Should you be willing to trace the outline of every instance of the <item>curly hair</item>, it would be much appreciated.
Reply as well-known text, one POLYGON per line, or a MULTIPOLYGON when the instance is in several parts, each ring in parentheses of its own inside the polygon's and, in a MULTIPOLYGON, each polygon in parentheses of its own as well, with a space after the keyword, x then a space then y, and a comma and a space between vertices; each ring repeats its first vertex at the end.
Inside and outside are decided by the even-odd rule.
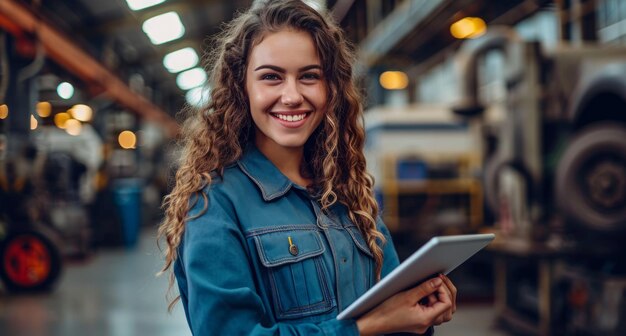
MULTIPOLYGON (((310 188, 318 193, 322 209, 326 210, 337 202, 346 206, 351 220, 358 226, 374 256, 376 277, 380 280, 383 258, 381 245, 385 243, 384 236, 375 228, 378 209, 373 193, 373 177, 367 173, 363 149, 365 138, 363 119, 362 97, 354 81, 352 66, 354 59, 353 47, 345 38, 341 30, 328 14, 317 12, 299 0, 256 1, 253 7, 227 24, 214 41, 213 51, 207 56, 212 92, 208 105, 198 110, 187 107, 184 111, 188 116, 182 127, 182 153, 173 189, 164 199, 165 219, 159 230, 159 238, 165 238, 167 245, 165 251, 165 264, 161 273, 170 269, 177 256, 177 248, 181 241, 190 207, 189 199, 211 181, 211 172, 222 175, 225 167, 237 161, 250 141, 254 141, 254 128, 245 91, 246 66, 251 49, 267 34, 287 28, 310 33, 321 62, 323 74, 327 81, 328 99, 325 118, 304 145, 304 161, 308 163, 313 182, 310 188)), ((170 289, 174 282, 174 276, 170 273, 170 289)), ((206 210, 208 200, 202 193, 206 210)), ((170 309, 177 299, 170 303, 170 309)))

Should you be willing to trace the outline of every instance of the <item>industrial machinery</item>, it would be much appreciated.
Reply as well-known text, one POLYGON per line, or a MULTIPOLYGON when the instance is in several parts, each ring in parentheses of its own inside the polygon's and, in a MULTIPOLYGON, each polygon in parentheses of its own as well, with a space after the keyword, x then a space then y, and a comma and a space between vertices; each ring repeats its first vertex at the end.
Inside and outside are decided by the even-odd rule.
POLYGON ((517 233, 523 237, 535 239, 548 238, 554 214, 563 219, 564 228, 579 244, 588 241, 594 246, 597 237, 606 241, 623 239, 626 234, 626 48, 603 46, 559 47, 553 50, 543 50, 538 43, 521 41, 510 29, 493 29, 483 38, 464 45, 459 54, 463 99, 454 111, 465 116, 480 115, 484 108, 478 100, 476 61, 480 56, 493 49, 504 51, 508 71, 506 78, 506 117, 497 136, 496 151, 486 160, 485 183, 487 202, 491 210, 500 215, 505 201, 508 212, 519 214, 517 233), (516 176, 522 184, 507 194, 505 185, 506 175, 516 176), (516 204, 511 203, 521 193, 526 195, 516 204))
POLYGON ((0 279, 5 289, 14 292, 49 290, 57 281, 62 269, 63 262, 61 254, 61 244, 58 235, 49 225, 45 225, 41 217, 47 208, 40 207, 36 193, 30 164, 18 159, 13 158, 0 161, 0 279))
MULTIPOLYGON (((524 41, 509 27, 493 27, 481 38, 465 43, 459 51, 458 59, 462 98, 453 111, 469 118, 481 118, 485 109, 479 98, 477 62, 490 51, 497 50, 503 52, 506 71, 505 115, 495 135, 494 150, 486 154, 483 180, 488 208, 495 214, 501 240, 493 249, 498 257, 496 272, 496 305, 501 316, 516 327, 525 327, 527 331, 540 334, 624 334, 624 323, 599 323, 600 319, 587 318, 581 323, 583 311, 590 312, 592 303, 601 300, 591 295, 575 295, 580 292, 579 277, 563 269, 575 269, 577 274, 585 274, 595 291, 600 292, 603 284, 622 283, 626 276, 623 241, 626 237, 626 48, 617 46, 584 45, 580 46, 559 46, 548 51, 537 42, 524 41)), ((617 317, 610 321, 625 320, 626 291, 613 291, 617 317)))
MULTIPOLYGON (((479 181, 474 175, 478 164, 477 153, 479 138, 477 130, 443 106, 429 105, 408 105, 396 107, 377 107, 369 109, 365 114, 365 125, 367 137, 365 152, 369 171, 374 176, 376 183, 376 192, 385 223, 393 233, 404 232, 423 243, 433 235, 448 233, 475 232, 482 223, 483 198, 479 181)), ((414 248, 412 245, 409 249, 411 254, 414 248)))

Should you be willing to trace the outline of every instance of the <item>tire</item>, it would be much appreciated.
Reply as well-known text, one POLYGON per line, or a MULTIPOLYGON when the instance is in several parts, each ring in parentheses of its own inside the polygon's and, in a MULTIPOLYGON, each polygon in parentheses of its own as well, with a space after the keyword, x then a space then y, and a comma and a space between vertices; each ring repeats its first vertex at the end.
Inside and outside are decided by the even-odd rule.
POLYGON ((500 215, 502 197, 500 189, 500 181, 502 173, 506 170, 509 170, 517 175, 522 179, 525 190, 525 195, 524 199, 527 205, 532 201, 532 196, 534 191, 530 174, 523 163, 516 161, 503 159, 495 154, 486 164, 483 183, 485 191, 485 199, 488 207, 496 217, 500 215))
POLYGON ((484 172, 483 182, 485 194, 485 198, 486 204, 489 210, 497 217, 500 215, 500 198, 499 191, 498 174, 505 162, 505 161, 495 154, 489 159, 485 165, 484 172))
POLYGON ((573 223, 581 228, 604 234, 626 233, 626 127, 613 123, 602 123, 589 126, 573 137, 558 163, 555 180, 555 201, 560 212, 573 223))
POLYGON ((45 234, 32 230, 27 231, 10 232, 0 244, 0 276, 6 288, 10 292, 20 292, 47 291, 51 289, 59 277, 62 267, 62 261, 61 256, 57 247, 45 234))

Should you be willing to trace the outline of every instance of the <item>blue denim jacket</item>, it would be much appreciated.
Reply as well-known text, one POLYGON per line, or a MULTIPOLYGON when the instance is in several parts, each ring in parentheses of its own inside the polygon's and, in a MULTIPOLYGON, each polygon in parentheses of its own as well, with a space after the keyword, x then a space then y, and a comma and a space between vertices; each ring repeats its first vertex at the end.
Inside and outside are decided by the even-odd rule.
MULTIPOLYGON (((354 320, 335 320, 337 315, 375 283, 374 260, 366 242, 356 226, 350 221, 345 206, 335 204, 329 212, 322 212, 316 200, 303 188, 291 182, 259 151, 251 145, 237 164, 225 169, 223 178, 217 178, 202 191, 209 199, 207 210, 197 218, 192 218, 204 208, 203 195, 196 195, 185 230, 174 270, 187 319, 193 335, 359 335, 354 320)), ((377 228, 385 235, 383 277, 398 265, 398 258, 387 229, 380 220, 377 228)))

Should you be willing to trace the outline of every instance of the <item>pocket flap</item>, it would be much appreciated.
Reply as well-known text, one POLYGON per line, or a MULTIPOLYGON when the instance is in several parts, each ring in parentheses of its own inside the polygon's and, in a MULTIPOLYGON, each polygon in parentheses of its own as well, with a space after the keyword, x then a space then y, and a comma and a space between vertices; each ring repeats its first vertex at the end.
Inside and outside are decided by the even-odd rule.
POLYGON ((367 255, 373 258, 373 254, 372 254, 366 241, 357 226, 348 226, 350 227, 346 227, 346 229, 359 249, 367 255))
POLYGON ((266 267, 273 267, 285 264, 297 262, 311 257, 321 255, 325 250, 319 232, 315 230, 302 230, 291 228, 283 230, 268 231, 254 236, 256 247, 262 263, 266 267))

